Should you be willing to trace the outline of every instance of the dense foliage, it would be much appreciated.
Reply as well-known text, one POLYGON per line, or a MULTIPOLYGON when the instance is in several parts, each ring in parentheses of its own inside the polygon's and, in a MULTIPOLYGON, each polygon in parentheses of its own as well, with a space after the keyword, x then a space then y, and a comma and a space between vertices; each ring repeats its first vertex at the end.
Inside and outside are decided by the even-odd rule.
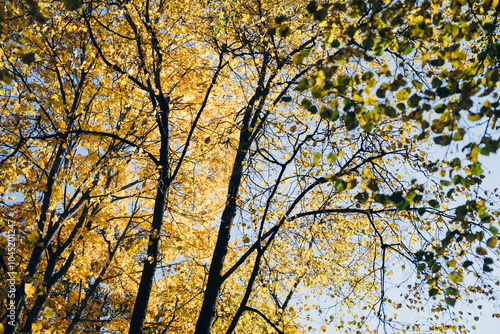
POLYGON ((107 333, 283 333, 324 332, 367 333, 380 331, 465 333, 470 329, 461 307, 482 298, 495 300, 500 282, 494 270, 498 263, 499 193, 483 190, 483 158, 499 150, 499 1, 263 1, 162 1, 11 1, 0 5, 1 52, 0 131, 1 319, 4 333, 100 332, 107 333), (425 322, 403 321, 395 312, 422 312, 425 322))

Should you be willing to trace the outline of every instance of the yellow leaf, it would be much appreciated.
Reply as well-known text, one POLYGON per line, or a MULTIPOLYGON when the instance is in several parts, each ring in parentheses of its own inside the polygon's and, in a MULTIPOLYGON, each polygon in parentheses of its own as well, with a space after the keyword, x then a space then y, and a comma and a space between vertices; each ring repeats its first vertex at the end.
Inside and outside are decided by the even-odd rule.
POLYGON ((363 98, 357 93, 354 93, 352 97, 352 101, 353 100, 357 102, 363 102, 363 98))
POLYGON ((151 235, 151 238, 155 239, 158 238, 158 229, 154 229, 151 235))
POLYGON ((448 276, 451 281, 455 283, 459 283, 463 281, 463 275, 457 272, 451 272, 453 273, 449 273, 448 276))
POLYGON ((53 312, 50 308, 46 308, 45 312, 44 313, 44 317, 48 318, 52 318, 54 317, 54 313, 53 312))
POLYGON ((59 130, 60 129, 65 129, 66 127, 66 123, 62 120, 56 120, 56 122, 55 122, 59 130))
POLYGON ((321 328, 322 331, 325 332, 326 332, 327 328, 326 325, 322 325, 321 328))
POLYGON ((292 56, 292 62, 298 65, 302 63, 304 59, 304 56, 299 53, 297 53, 292 56))
POLYGON ((26 283, 24 289, 27 296, 30 297, 35 294, 36 290, 36 286, 35 288, 32 284, 28 283, 26 283))
POLYGON ((32 231, 31 233, 26 236, 27 240, 30 244, 34 244, 35 243, 39 240, 39 235, 37 231, 32 231))
POLYGON ((41 323, 37 322, 32 324, 32 331, 35 332, 41 331, 43 327, 41 323))
POLYGON ((456 260, 453 259, 448 261, 447 260, 447 264, 448 266, 453 268, 456 267, 457 263, 456 264, 456 260))
POLYGON ((76 304, 78 301, 79 296, 79 292, 75 290, 69 294, 68 301, 69 304, 76 304))
POLYGON ((364 103, 375 106, 377 105, 377 99, 374 95, 370 94, 369 96, 364 98, 364 103))
POLYGON ((492 237, 487 240, 487 246, 491 248, 494 248, 496 245, 498 241, 497 235, 492 237))
POLYGON ((364 179, 368 179, 370 176, 370 169, 368 168, 364 168, 362 174, 362 178, 364 179))

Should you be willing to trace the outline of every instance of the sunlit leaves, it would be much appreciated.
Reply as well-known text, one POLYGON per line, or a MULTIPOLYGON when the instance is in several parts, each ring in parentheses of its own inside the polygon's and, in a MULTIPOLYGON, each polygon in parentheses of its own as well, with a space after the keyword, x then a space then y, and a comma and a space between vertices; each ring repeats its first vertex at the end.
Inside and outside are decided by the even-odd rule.
MULTIPOLYGON (((332 4, 330 8, 311 1, 305 9, 317 23, 324 22, 324 44, 330 51, 315 68, 317 72, 311 75, 309 88, 303 85, 301 92, 310 91, 320 112, 320 117, 327 121, 330 117, 329 109, 321 106, 332 98, 340 102, 335 107, 339 109, 343 128, 352 133, 365 132, 390 141, 378 125, 387 121, 409 125, 403 137, 412 138, 412 143, 435 144, 448 152, 444 158, 429 161, 423 150, 421 157, 416 158, 431 176, 439 176, 437 188, 426 184, 416 190, 388 191, 385 184, 367 176, 363 188, 353 195, 358 207, 373 202, 383 206, 418 214, 423 224, 435 213, 434 220, 452 204, 454 216, 449 218, 464 230, 451 228, 430 253, 425 253, 417 267, 418 272, 436 274, 455 269, 447 281, 460 285, 463 273, 455 268, 471 268, 477 262, 461 258, 456 247, 463 245, 481 261, 496 248, 498 228, 492 225, 489 236, 480 229, 481 224, 490 224, 498 215, 486 203, 493 204, 493 199, 467 200, 465 205, 452 203, 462 195, 475 197, 479 192, 475 187, 481 185, 485 172, 481 158, 498 151, 500 140, 498 133, 498 58, 497 17, 498 1, 487 0, 474 5, 461 1, 443 2, 425 1, 417 6, 412 2, 367 7, 364 3, 354 1, 348 4, 332 4), (334 74, 323 78, 320 74, 329 66, 334 74), (328 8, 326 17, 314 14, 324 8, 328 8)), ((447 305, 454 306, 461 287, 443 287, 445 280, 435 276, 428 282, 432 297, 440 291, 445 291, 447 305)), ((334 180, 336 191, 345 191, 346 185, 339 179, 334 180)), ((484 274, 492 270, 491 263, 483 265, 484 274)))
MULTIPOLYGON (((104 309, 124 313, 100 315, 96 306, 89 306, 86 316, 105 319, 110 331, 124 331, 143 263, 160 262, 146 323, 161 327, 173 319, 180 332, 193 332, 220 219, 227 196, 228 179, 243 174, 241 190, 227 201, 236 202, 224 271, 248 253, 232 276, 225 277, 224 290, 216 308, 220 315, 213 331, 224 333, 242 298, 257 250, 265 253, 248 303, 290 332, 299 331, 298 321, 312 304, 294 297, 290 301, 308 305, 280 307, 293 289, 317 293, 321 299, 350 295, 343 303, 350 308, 358 300, 379 302, 378 282, 394 258, 416 268, 410 272, 428 284, 423 293, 451 306, 463 296, 465 275, 474 269, 486 273, 492 269, 498 231, 490 204, 474 193, 486 169, 480 158, 497 151, 500 143, 494 132, 499 104, 494 94, 499 78, 496 63, 500 49, 494 37, 496 26, 483 15, 494 15, 495 2, 478 5, 473 14, 464 13, 466 2, 411 2, 261 2, 165 2, 131 3, 83 2, 69 0, 54 4, 64 16, 64 25, 46 9, 52 25, 12 34, 5 61, 0 73, 7 109, 1 124, 10 131, 3 139, 2 159, 15 153, 15 160, 2 167, 2 190, 24 191, 26 208, 9 207, 23 225, 23 252, 39 245, 44 233, 33 233, 54 154, 63 140, 76 148, 61 157, 65 167, 56 173, 55 196, 48 203, 50 224, 61 215, 77 186, 89 187, 99 171, 89 204, 94 213, 85 218, 83 227, 76 228, 76 215, 64 223, 58 238, 63 242, 74 230, 79 239, 71 244, 78 260, 55 290, 61 297, 55 302, 49 297, 47 317, 65 326, 84 298, 83 293, 98 276, 115 242, 118 250, 94 305, 110 296, 104 309), (185 155, 185 161, 172 181, 166 204, 166 231, 149 228, 159 172, 176 170, 174 164, 185 155), (433 144, 458 148, 458 155, 429 162, 433 144), (246 130, 255 141, 241 152, 245 158, 231 171, 235 153, 246 130), (157 165, 162 131, 171 131, 163 157, 174 165, 157 165), (161 257, 143 256, 149 245, 146 236, 161 240, 161 257), (160 104, 169 96, 169 126, 158 126, 160 104), (14 146, 17 134, 44 136, 42 145, 29 138, 29 145, 14 146), (207 95, 219 55, 226 66, 207 95), (88 78, 78 92, 71 90, 82 70, 88 78), (198 124, 189 132, 200 107, 207 103, 198 124), (476 139, 470 126, 489 127, 476 139), (114 136, 79 134, 75 129, 110 134, 114 136), (450 205, 458 196, 469 196, 465 203, 450 205), (132 199, 136 199, 139 211, 131 215, 132 199), (119 239, 129 221, 133 229, 119 239), (34 49, 21 50, 19 39, 34 49), (61 41, 54 50, 45 44, 61 41), (301 198, 303 189, 313 189, 301 198), (183 151, 190 135, 191 145, 183 151), (287 211, 296 198, 297 206, 287 211), (12 90, 13 83, 24 87, 12 90), (460 255, 460 246, 469 251, 460 255)), ((260 332, 270 328, 267 322, 242 307, 244 330, 260 332)), ((55 265, 58 270, 69 253, 69 248, 55 265)), ((359 318, 350 325, 364 326, 359 318)))
POLYGON ((447 275, 452 282, 457 283, 461 283, 463 280, 463 275, 461 273, 457 272, 453 272, 447 275))

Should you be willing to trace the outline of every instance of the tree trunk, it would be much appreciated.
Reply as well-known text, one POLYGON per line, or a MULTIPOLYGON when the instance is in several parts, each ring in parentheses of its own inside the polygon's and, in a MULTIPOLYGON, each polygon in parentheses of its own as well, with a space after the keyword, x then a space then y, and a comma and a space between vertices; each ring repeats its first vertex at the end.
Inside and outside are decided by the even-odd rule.
POLYGON ((144 262, 144 266, 134 306, 129 331, 130 334, 137 334, 142 333, 147 311, 148 304, 151 292, 158 259, 160 237, 163 223, 163 219, 168 190, 170 182, 168 167, 168 105, 166 105, 159 116, 158 121, 161 136, 161 140, 158 183, 154 207, 152 224, 149 239, 147 253, 144 262))
POLYGON ((202 306, 194 334, 210 334, 215 314, 217 302, 217 298, 219 294, 222 282, 221 278, 224 261, 228 248, 232 223, 236 214, 237 202, 236 202, 242 178, 243 165, 242 164, 245 160, 247 152, 251 144, 251 134, 248 129, 248 125, 252 109, 250 106, 246 111, 244 126, 240 135, 239 145, 233 167, 233 171, 229 183, 227 198, 227 202, 221 217, 221 221, 217 240, 210 267, 208 279, 202 306))

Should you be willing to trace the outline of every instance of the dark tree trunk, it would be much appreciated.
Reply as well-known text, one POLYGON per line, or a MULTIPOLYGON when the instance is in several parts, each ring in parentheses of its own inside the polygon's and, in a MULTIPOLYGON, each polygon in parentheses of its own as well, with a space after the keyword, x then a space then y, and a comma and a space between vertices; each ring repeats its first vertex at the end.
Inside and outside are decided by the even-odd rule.
POLYGON ((163 219, 168 190, 170 184, 168 154, 168 104, 161 107, 162 111, 158 118, 158 123, 161 135, 161 141, 159 166, 159 173, 157 189, 155 200, 152 223, 146 256, 144 260, 144 266, 133 310, 129 332, 131 334, 137 334, 142 333, 147 311, 148 304, 158 260, 159 246, 160 237, 163 224, 163 219))
POLYGON ((237 202, 236 202, 242 178, 243 165, 242 164, 245 160, 247 152, 251 144, 251 134, 248 128, 252 107, 246 109, 246 124, 242 130, 240 137, 239 145, 233 167, 233 171, 229 183, 227 198, 227 202, 221 217, 221 221, 217 240, 213 255, 202 306, 194 334, 210 334, 215 314, 217 303, 217 298, 219 294, 222 282, 221 278, 224 261, 228 250, 227 246, 230 238, 231 227, 236 214, 237 202))

